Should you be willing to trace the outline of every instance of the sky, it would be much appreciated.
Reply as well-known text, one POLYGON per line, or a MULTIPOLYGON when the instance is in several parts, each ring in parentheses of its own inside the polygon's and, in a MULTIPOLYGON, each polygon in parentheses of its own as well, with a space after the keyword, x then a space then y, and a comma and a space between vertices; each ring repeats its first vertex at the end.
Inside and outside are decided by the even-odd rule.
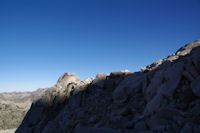
POLYGON ((32 91, 41 88, 49 87, 54 85, 59 77, 66 72, 75 72, 78 76, 82 80, 88 77, 93 77, 100 72, 109 73, 113 71, 118 71, 126 69, 133 71, 138 71, 143 67, 159 59, 161 59, 175 52, 182 46, 195 40, 200 39, 200 0, 0 0, 0 92, 21 91, 32 91))

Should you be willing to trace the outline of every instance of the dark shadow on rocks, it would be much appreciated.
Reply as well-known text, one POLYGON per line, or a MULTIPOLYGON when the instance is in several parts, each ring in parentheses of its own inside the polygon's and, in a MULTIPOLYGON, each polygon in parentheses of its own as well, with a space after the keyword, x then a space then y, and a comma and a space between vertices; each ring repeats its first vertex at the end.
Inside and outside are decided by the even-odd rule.
POLYGON ((185 46, 174 54, 169 56, 150 65, 138 72, 133 73, 129 72, 113 72, 108 75, 102 73, 97 75, 95 79, 85 81, 81 81, 73 74, 65 74, 65 76, 60 78, 58 85, 48 90, 43 97, 34 103, 24 119, 21 125, 16 132, 21 133, 33 132, 36 133, 52 133, 56 132, 63 133, 77 133, 82 132, 86 133, 93 132, 106 133, 123 132, 127 133, 136 132, 156 132, 154 133, 160 132, 164 133, 169 132, 179 132, 183 133, 188 131, 196 133, 200 132, 199 124, 200 126, 200 99, 199 95, 200 89, 199 81, 200 75, 200 41, 196 41, 189 45, 185 46))

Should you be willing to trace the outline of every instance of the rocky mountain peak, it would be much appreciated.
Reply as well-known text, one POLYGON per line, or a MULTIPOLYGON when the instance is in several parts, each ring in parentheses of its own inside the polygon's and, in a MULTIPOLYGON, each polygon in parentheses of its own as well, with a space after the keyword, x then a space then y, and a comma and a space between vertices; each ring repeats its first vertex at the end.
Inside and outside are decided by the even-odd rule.
POLYGON ((66 88, 69 83, 75 83, 80 81, 80 80, 76 74, 74 73, 70 73, 68 72, 64 74, 58 79, 56 86, 58 88, 63 89, 61 88, 66 88))
POLYGON ((109 74, 98 74, 95 79, 88 79, 84 81, 80 81, 76 75, 68 73, 64 74, 58 81, 57 85, 45 91, 44 95, 39 100, 32 104, 31 108, 26 115, 22 123, 16 132, 19 133, 51 133, 55 132, 64 133, 89 133, 93 132, 98 133, 130 133, 134 132, 145 133, 147 132, 152 133, 178 133, 176 132, 185 133, 200 133, 200 41, 198 40, 184 46, 175 53, 170 55, 164 59, 159 60, 147 66, 138 72, 120 71, 122 72, 112 72, 109 74))
POLYGON ((189 43, 180 48, 176 53, 176 55, 181 56, 183 56, 190 53, 192 49, 196 48, 194 47, 199 47, 200 45, 200 40, 197 40, 191 43, 189 43))

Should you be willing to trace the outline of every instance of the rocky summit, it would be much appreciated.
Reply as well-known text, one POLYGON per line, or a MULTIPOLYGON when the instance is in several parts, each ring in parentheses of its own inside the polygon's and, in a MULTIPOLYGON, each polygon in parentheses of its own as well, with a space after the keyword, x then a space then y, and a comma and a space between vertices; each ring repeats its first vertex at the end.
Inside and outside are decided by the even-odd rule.
POLYGON ((120 71, 122 72, 111 72, 109 75, 101 73, 97 75, 94 79, 90 78, 82 81, 73 73, 66 73, 59 79, 56 85, 51 88, 47 89, 41 97, 34 101, 30 109, 26 115, 23 121, 16 131, 16 133, 200 133, 200 40, 197 40, 182 47, 174 54, 170 55, 166 58, 153 63, 143 68, 138 72, 120 71))

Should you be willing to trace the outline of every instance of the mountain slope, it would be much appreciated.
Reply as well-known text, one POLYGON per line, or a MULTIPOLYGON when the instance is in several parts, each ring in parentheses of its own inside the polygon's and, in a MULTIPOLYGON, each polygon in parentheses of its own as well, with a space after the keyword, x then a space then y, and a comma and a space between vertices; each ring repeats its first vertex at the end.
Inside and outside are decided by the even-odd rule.
POLYGON ((32 94, 28 93, 2 93, 4 94, 0 94, 0 130, 4 129, 8 129, 17 128, 23 119, 23 118, 31 105, 31 100, 30 95, 32 94))
POLYGON ((37 91, 31 92, 20 92, 4 93, 0 93, 0 130, 11 129, 16 128, 19 126, 23 119, 25 115, 29 109, 34 99, 38 99, 41 94, 42 96, 42 92, 44 92, 44 89, 38 89, 37 91))
POLYGON ((196 133, 200 132, 200 41, 195 41, 195 42, 188 44, 181 48, 175 53, 162 60, 155 62, 138 72, 133 72, 135 73, 125 71, 117 72, 113 72, 109 75, 103 74, 98 74, 95 79, 88 79, 84 81, 79 80, 75 74, 66 73, 60 78, 55 86, 47 90, 41 98, 32 104, 31 109, 29 110, 20 126, 16 132, 19 133, 52 133, 56 132, 63 133, 88 133, 92 132, 99 133, 111 133, 124 132, 128 133, 137 132, 149 133, 156 132, 182 132, 180 133, 192 132, 196 133))

